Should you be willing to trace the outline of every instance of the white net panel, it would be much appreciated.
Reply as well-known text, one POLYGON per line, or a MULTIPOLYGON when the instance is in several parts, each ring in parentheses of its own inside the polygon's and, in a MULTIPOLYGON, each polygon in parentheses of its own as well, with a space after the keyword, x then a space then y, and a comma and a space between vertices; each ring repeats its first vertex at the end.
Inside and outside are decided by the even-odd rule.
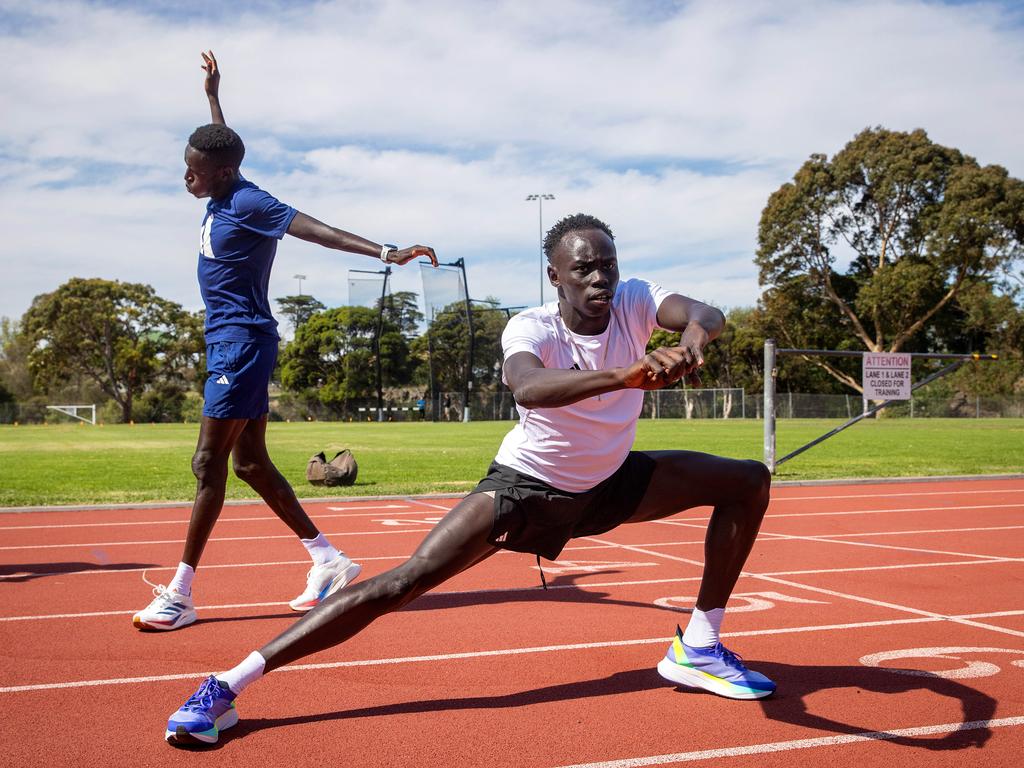
POLYGON ((368 274, 354 274, 350 272, 348 278, 349 306, 376 307, 382 296, 386 291, 385 282, 387 278, 385 274, 376 275, 368 274))
POLYGON ((447 307, 457 302, 465 302, 467 295, 461 269, 443 266, 435 268, 427 264, 421 263, 421 275, 423 287, 423 296, 426 318, 432 318, 447 307))

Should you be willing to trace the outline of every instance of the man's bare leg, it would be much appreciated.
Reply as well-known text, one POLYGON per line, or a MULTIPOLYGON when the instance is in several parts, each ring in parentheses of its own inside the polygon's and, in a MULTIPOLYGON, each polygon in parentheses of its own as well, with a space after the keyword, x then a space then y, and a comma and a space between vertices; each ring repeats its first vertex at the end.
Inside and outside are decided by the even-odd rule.
POLYGON ((232 455, 234 473, 256 491, 278 517, 301 539, 315 539, 320 532, 300 504, 291 486, 274 465, 269 455, 266 444, 267 416, 258 419, 248 420, 235 443, 232 455))
POLYGON ((665 657, 658 663, 658 671, 665 678, 683 685, 700 688, 731 698, 755 699, 770 695, 776 685, 762 674, 747 669, 737 656, 720 644, 719 637, 726 605, 754 543, 769 501, 770 473, 761 462, 734 460, 695 452, 665 451, 648 453, 657 463, 645 496, 629 523, 659 519, 696 506, 709 506, 713 508, 705 539, 704 570, 696 603, 685 632, 679 630, 665 657))
POLYGON ((174 630, 193 624, 197 620, 191 593, 192 582, 201 556, 222 508, 226 489, 228 458, 236 441, 246 425, 247 419, 217 419, 204 416, 201 423, 197 447, 192 460, 192 468, 197 480, 197 489, 181 561, 167 587, 154 589, 154 599, 146 608, 133 615, 133 626, 146 630, 174 630))
POLYGON ((409 560, 393 569, 334 594, 303 618, 260 649, 268 671, 343 642, 363 629, 378 617, 399 609, 414 599, 497 551, 486 539, 493 525, 493 499, 483 494, 472 494, 464 499, 444 517, 426 537, 409 560))

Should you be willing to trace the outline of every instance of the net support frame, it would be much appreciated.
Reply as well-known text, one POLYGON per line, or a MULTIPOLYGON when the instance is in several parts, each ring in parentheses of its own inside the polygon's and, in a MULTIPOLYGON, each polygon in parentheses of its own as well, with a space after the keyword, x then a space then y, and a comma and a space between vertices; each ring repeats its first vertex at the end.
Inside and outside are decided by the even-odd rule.
POLYGON ((47 405, 46 409, 56 411, 83 422, 95 426, 96 422, 96 408, 95 404, 83 405, 47 405), (79 416, 77 412, 80 409, 88 410, 91 413, 89 418, 79 416))

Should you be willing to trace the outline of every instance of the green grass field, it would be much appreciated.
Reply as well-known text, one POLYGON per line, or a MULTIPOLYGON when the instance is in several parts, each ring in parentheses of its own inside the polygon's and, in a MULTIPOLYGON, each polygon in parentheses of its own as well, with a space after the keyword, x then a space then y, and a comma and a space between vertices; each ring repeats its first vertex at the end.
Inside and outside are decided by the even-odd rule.
MULTIPOLYGON (((267 443, 274 461, 302 497, 327 496, 394 495, 468 491, 483 474, 511 422, 469 423, 270 423, 267 443), (323 449, 329 456, 345 446, 353 450, 359 465, 358 484, 347 488, 313 487, 305 481, 304 470, 309 456, 323 449)), ((191 500, 195 488, 189 465, 199 429, 196 425, 0 426, 0 507, 17 506, 191 500)), ((790 480, 1008 473, 1024 472, 1024 419, 882 419, 857 425, 779 467, 777 479, 790 480)), ((636 443, 637 449, 684 448, 740 458, 762 458, 762 423, 757 421, 641 420, 636 443)), ((836 426, 836 422, 813 420, 779 420, 778 451, 779 457, 836 426)), ((232 476, 228 485, 228 498, 255 498, 254 492, 232 476)))

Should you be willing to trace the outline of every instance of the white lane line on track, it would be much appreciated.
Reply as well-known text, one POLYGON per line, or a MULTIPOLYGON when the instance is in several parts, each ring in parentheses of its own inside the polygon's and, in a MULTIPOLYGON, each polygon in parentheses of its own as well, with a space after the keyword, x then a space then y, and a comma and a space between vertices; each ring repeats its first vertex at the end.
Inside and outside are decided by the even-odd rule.
MULTIPOLYGON (((976 558, 983 558, 1007 561, 1015 561, 1019 558, 916 548, 900 545, 885 545, 847 541, 845 539, 887 536, 979 532, 1015 530, 1024 529, 1024 525, 1002 526, 907 530, 872 532, 829 534, 808 534, 804 535, 780 533, 762 530, 758 536, 766 541, 793 540, 804 540, 875 547, 913 552, 931 553, 976 558)), ((688 523, 672 519, 650 521, 659 525, 699 529, 705 529, 705 524, 688 523)), ((675 542, 662 544, 658 543, 638 545, 655 547, 704 542, 675 542)))
MULTIPOLYGON (((688 577, 614 582, 596 582, 583 585, 569 584, 548 586, 548 591, 563 590, 573 590, 586 591, 586 588, 659 584, 698 581, 700 576, 688 577)), ((78 618, 105 616, 116 616, 133 615, 137 610, 115 610, 94 612, 0 617, 0 622, 78 618)), ((542 589, 537 586, 433 592, 427 593, 436 597, 493 594, 536 593, 542 589)), ((259 603, 195 606, 196 611, 280 606, 287 605, 287 602, 263 602, 259 603)))
MULTIPOLYGON (((186 516, 179 519, 142 521, 137 520, 127 521, 62 524, 46 524, 11 526, 0 526, 0 532, 6 531, 91 528, 162 525, 187 525, 190 517, 186 516)), ((429 510, 397 505, 362 506, 360 509, 391 510, 403 510, 388 513, 395 515, 406 515, 423 514, 429 510)), ((216 523, 256 522, 261 521, 278 521, 278 517, 273 514, 263 516, 239 517, 220 516, 216 523)), ((367 517, 375 517, 380 515, 380 511, 361 514, 316 514, 311 516, 318 520, 323 519, 367 517)))
MULTIPOLYGON (((289 665, 276 670, 272 673, 314 671, 330 669, 445 661, 556 652, 573 651, 667 643, 671 642, 673 637, 662 637, 583 643, 472 651, 456 653, 289 665)), ((41 683, 0 687, 0 694, 48 690, 131 684, 200 678, 216 673, 197 671, 177 674, 41 683)), ((811 626, 807 626, 721 633, 724 638, 743 637, 844 630, 936 622, 946 617, 917 617, 912 618, 811 626)))
POLYGON ((935 534, 1016 530, 1024 529, 1024 525, 1008 525, 1006 526, 981 526, 975 527, 903 530, 874 532, 815 534, 807 534, 813 538, 823 537, 841 539, 859 537, 893 536, 904 535, 935 534))
MULTIPOLYGON (((760 574, 763 576, 779 576, 808 575, 939 567, 985 565, 995 562, 1018 562, 1014 561, 981 561, 930 563, 789 571, 760 574)), ((656 579, 612 581, 604 582, 586 582, 581 584, 549 585, 548 590, 579 590, 585 592, 591 589, 633 586, 647 586, 661 584, 678 584, 701 581, 702 576, 691 576, 656 579)), ((0 617, 0 623, 12 622, 133 615, 137 610, 116 610, 36 615, 21 615, 0 617)), ((434 592, 428 593, 437 596, 454 596, 488 594, 509 594, 538 592, 537 586, 434 592)), ((232 604, 196 606, 196 611, 203 611, 283 606, 286 602, 257 602, 232 604)), ((993 613, 962 615, 961 618, 980 618, 1000 616, 1023 615, 1024 611, 1011 610, 993 613)))
POLYGON ((935 512, 969 510, 996 509, 1003 509, 1007 508, 1016 509, 1024 508, 1024 504, 993 504, 989 505, 966 505, 930 507, 888 508, 822 512, 809 512, 803 513, 799 512, 776 514, 766 514, 765 518, 822 517, 900 513, 923 512, 935 512))
MULTIPOLYGON (((877 514, 888 514, 922 512, 935 512, 969 510, 1003 509, 1007 508, 1014 509, 1024 508, 1024 504, 993 504, 989 505, 926 507, 892 508, 878 508, 840 511, 818 512, 767 513, 764 519, 828 517, 855 516, 877 514)), ((710 510, 706 513, 696 517, 680 517, 666 518, 659 522, 671 521, 678 523, 692 522, 697 523, 706 523, 710 516, 710 510)))
MULTIPOLYGON (((849 533, 791 534, 762 530, 759 535, 771 535, 777 537, 783 537, 787 536, 796 537, 838 539, 909 535, 955 533, 1017 530, 1024 529, 1024 525, 1006 525, 1004 526, 983 526, 951 528, 914 529, 849 533)), ((706 529, 706 524, 688 523, 673 519, 660 519, 651 522, 663 525, 672 525, 680 527, 699 529, 706 529)), ((654 544, 647 546, 658 546, 654 544)))
MULTIPOLYGON (((150 566, 129 568, 99 568, 76 571, 61 571, 41 572, 25 571, 18 573, 0 574, 0 583, 4 580, 32 580, 43 577, 65 576, 100 575, 166 571, 176 571, 176 565, 154 565, 150 566)), ((302 565, 309 567, 310 559, 302 560, 274 561, 241 563, 203 564, 202 570, 238 568, 267 567, 302 565)), ((409 558, 409 553, 399 555, 385 556, 357 557, 358 562, 403 561, 409 558)), ((611 548, 605 545, 589 545, 585 546, 568 546, 562 552, 588 551, 611 548)), ((694 545, 703 543, 701 540, 691 542, 667 542, 664 546, 690 544, 694 545)), ((508 556, 515 555, 526 557, 521 553, 502 550, 495 554, 508 556)), ((0 562, 0 567, 6 565, 0 562)))
MULTIPOLYGON (((989 493, 1024 493, 1023 488, 999 490, 970 490, 951 492, 893 493, 795 497, 772 497, 771 503, 798 501, 825 501, 839 499, 856 499, 928 496, 944 496, 989 493)), ((1020 504, 996 504, 998 505, 952 506, 894 509, 876 509, 827 512, 766 514, 767 518, 817 516, 851 515, 958 509, 980 509, 1024 506, 1020 504)), ((189 518, 185 516, 177 520, 137 521, 55 524, 0 526, 0 531, 114 527, 124 526, 186 524, 189 518)), ((371 505, 355 505, 347 507, 327 506, 328 510, 336 511, 377 509, 392 510, 403 510, 393 512, 396 516, 422 514, 426 508, 444 512, 450 511, 451 507, 423 500, 415 500, 420 507, 393 504, 371 505)), ((312 513, 314 519, 372 517, 379 513, 373 512, 357 512, 345 514, 328 514, 312 513)), ((249 522, 278 520, 275 515, 251 517, 223 517, 217 522, 249 522)))
POLYGON ((891 493, 887 492, 864 494, 847 494, 804 496, 783 496, 773 493, 771 502, 783 502, 813 500, 822 500, 905 497, 934 496, 952 496, 986 494, 1024 493, 1024 488, 1004 488, 1002 489, 976 489, 945 491, 931 491, 891 493))
POLYGON ((997 556, 922 548, 899 545, 890 545, 860 541, 848 541, 840 538, 821 536, 805 536, 786 534, 763 533, 758 536, 765 536, 772 540, 785 540, 808 541, 823 543, 839 544, 851 546, 919 553, 971 558, 989 560, 1015 560, 1018 558, 1006 558, 997 556))
MULTIPOLYGON (((1024 526, 1001 526, 989 528, 938 529, 916 531, 912 530, 855 534, 843 534, 836 536, 815 535, 804 537, 766 532, 760 534, 766 542, 793 539, 806 539, 828 543, 855 543, 843 541, 846 537, 861 536, 877 536, 907 534, 982 531, 1016 529, 1024 526)), ((103 575, 173 570, 177 567, 154 565, 134 568, 100 568, 66 572, 37 572, 25 571, 17 573, 0 574, 0 581, 25 579, 30 580, 43 577, 65 576, 103 575)), ((917 563, 882 566, 851 567, 834 569, 816 569, 779 572, 780 575, 843 572, 863 570, 894 569, 966 564, 961 562, 940 562, 936 563, 917 563)), ((202 565, 204 570, 215 569, 302 565, 309 564, 307 560, 278 561, 202 565)), ((699 546, 704 544, 704 539, 641 543, 634 546, 655 548, 681 546, 699 546)), ((562 552, 574 552, 616 548, 618 544, 569 545, 562 552)), ((981 555, 963 555, 954 552, 954 556, 963 556, 998 562, 1021 562, 1024 558, 981 555)), ((396 561, 406 560, 409 555, 403 555, 367 557, 358 558, 361 562, 396 561)), ((660 520, 653 523, 679 527, 704 529, 704 527, 670 520, 660 520)), ((887 547, 891 549, 922 552, 938 552, 891 545, 887 547)), ((501 550, 502 555, 520 554, 501 550)))
MULTIPOLYGON (((922 616, 929 616, 1013 636, 1024 637, 1024 631, 1020 631, 973 621, 953 618, 939 613, 837 591, 808 585, 771 576, 742 570, 741 575, 793 587, 799 589, 815 592, 853 601, 860 602, 922 616)), ((639 547, 619 544, 622 549, 643 554, 691 564, 695 561, 639 547)), ((589 540, 601 543, 610 543, 594 537, 584 537, 589 540)), ((987 558, 980 562, 987 562, 991 560, 987 558)))
MULTIPOLYGON (((123 546, 161 545, 166 544, 183 544, 185 539, 171 539, 167 540, 121 541, 35 545, 0 546, 0 551, 50 549, 69 548, 123 546)), ((344 532, 324 532, 325 537, 344 537, 369 535, 389 535, 415 533, 428 533, 432 528, 396 528, 388 530, 344 532)), ((281 535, 226 537, 211 537, 208 542, 241 541, 258 541, 276 539, 286 539, 293 540, 297 537, 293 534, 281 535)))
POLYGON ((731 747, 577 764, 561 768, 642 768, 650 766, 709 760, 722 758, 786 752, 797 750, 900 739, 1005 727, 1015 727, 1024 725, 1024 716, 1019 716, 976 721, 958 722, 848 734, 758 744, 746 746, 731 747))
POLYGON ((776 577, 759 574, 749 574, 751 577, 804 590, 810 591, 831 596, 923 616, 928 616, 947 620, 956 623, 1019 637, 1024 637, 1024 631, 1021 631, 939 613, 874 599, 819 587, 812 586, 776 577))

